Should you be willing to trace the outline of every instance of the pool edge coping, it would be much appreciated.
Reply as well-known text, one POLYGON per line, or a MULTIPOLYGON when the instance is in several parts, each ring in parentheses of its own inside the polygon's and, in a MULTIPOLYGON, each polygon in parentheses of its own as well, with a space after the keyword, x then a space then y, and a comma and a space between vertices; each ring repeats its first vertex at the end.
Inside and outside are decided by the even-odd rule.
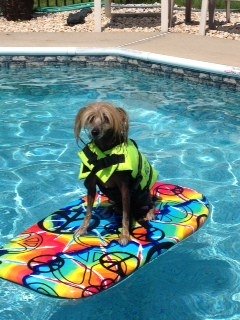
POLYGON ((240 68, 235 66, 219 64, 208 62, 172 56, 130 49, 116 48, 110 47, 106 48, 102 48, 98 47, 94 48, 64 47, 0 47, 0 56, 61 56, 121 56, 123 57, 141 60, 149 62, 162 64, 185 68, 194 70, 200 72, 208 72, 218 74, 229 77, 240 79, 240 68))

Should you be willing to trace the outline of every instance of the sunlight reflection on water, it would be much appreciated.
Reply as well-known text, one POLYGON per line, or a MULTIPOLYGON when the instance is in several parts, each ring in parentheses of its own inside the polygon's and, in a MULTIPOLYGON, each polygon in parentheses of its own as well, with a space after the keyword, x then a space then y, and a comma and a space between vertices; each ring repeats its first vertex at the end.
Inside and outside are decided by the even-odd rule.
POLYGON ((160 173, 161 180, 194 188, 205 194, 212 203, 214 210, 211 219, 203 229, 177 247, 137 272, 126 281, 102 294, 83 301, 61 301, 46 297, 2 280, 0 282, 1 305, 0 310, 0 320, 32 319, 39 320, 83 319, 92 320, 121 320, 126 319, 171 320, 178 319, 191 320, 224 319, 235 320, 240 318, 240 293, 239 234, 240 230, 239 213, 240 147, 240 121, 239 106, 240 94, 236 92, 222 91, 202 85, 196 85, 175 79, 143 74, 135 71, 112 69, 94 69, 95 77, 91 68, 84 69, 67 67, 48 67, 18 70, 0 69, 0 109, 1 113, 0 126, 0 190, 1 194, 0 205, 0 244, 6 243, 13 237, 48 214, 71 201, 84 192, 83 186, 77 179, 79 164, 77 153, 78 149, 73 136, 73 128, 74 118, 79 108, 96 100, 108 100, 127 109, 131 120, 131 137, 137 141, 140 148, 148 157, 160 173))

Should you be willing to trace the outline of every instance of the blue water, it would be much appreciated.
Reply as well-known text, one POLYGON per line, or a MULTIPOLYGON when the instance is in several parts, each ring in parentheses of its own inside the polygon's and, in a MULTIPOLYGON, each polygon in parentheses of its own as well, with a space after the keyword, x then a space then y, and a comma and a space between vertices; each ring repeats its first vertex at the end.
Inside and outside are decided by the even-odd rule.
POLYGON ((214 211, 209 221, 199 232, 151 263, 117 286, 101 294, 82 301, 57 300, 43 296, 6 281, 0 279, 0 320, 63 320, 126 320, 210 320, 214 319, 235 320, 240 319, 240 235, 240 189, 240 93, 163 77, 143 74, 136 71, 101 68, 54 67, 32 68, 27 69, 0 69, 0 78, 0 245, 7 243, 11 238, 50 213, 75 199, 84 192, 84 187, 77 179, 79 164, 77 153, 78 149, 73 136, 74 117, 79 108, 91 102, 105 100, 110 101, 128 110, 131 121, 131 137, 137 141, 140 148, 160 172, 161 180, 194 188, 205 194, 212 203, 214 211))

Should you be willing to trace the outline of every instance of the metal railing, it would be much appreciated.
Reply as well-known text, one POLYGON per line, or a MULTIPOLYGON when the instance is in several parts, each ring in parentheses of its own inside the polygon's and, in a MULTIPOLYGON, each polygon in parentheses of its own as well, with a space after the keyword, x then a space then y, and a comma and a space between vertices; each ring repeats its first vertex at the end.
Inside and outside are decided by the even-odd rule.
POLYGON ((91 2, 91 0, 35 0, 34 2, 36 7, 58 7, 71 5, 85 3, 91 2))
MULTIPOLYGON (((34 6, 39 8, 44 7, 56 7, 69 6, 77 4, 83 4, 91 2, 93 2, 93 0, 34 0, 34 6)), ((154 0, 131 0, 131 3, 153 3, 156 1, 154 0)), ((119 4, 125 4, 126 2, 126 0, 113 0, 112 2, 119 4)))

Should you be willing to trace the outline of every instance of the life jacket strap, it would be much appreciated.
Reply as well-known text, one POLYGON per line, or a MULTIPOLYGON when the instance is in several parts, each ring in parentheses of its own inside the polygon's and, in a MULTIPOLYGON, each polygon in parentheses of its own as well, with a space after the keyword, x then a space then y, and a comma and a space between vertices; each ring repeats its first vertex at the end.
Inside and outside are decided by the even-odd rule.
POLYGON ((92 170, 91 169, 91 173, 95 174, 102 169, 110 167, 110 166, 125 162, 125 155, 123 154, 117 154, 107 155, 106 157, 99 159, 97 159, 97 155, 93 152, 90 150, 89 146, 86 146, 83 150, 89 160, 89 163, 94 166, 92 170))
MULTIPOLYGON (((137 143, 132 139, 131 140, 135 146, 137 150, 138 154, 138 171, 133 188, 135 190, 137 190, 138 189, 141 182, 143 178, 142 173, 143 166, 143 162, 142 155, 139 150, 138 147, 137 143)), ((152 180, 153 172, 152 166, 149 164, 150 173, 148 179, 146 186, 145 185, 144 190, 148 190, 150 186, 152 180)))
POLYGON ((143 177, 142 176, 142 156, 138 148, 138 146, 135 140, 131 139, 130 140, 132 141, 136 148, 138 153, 138 170, 137 175, 135 179, 134 185, 132 186, 133 190, 135 190, 136 191, 139 187, 143 177))

